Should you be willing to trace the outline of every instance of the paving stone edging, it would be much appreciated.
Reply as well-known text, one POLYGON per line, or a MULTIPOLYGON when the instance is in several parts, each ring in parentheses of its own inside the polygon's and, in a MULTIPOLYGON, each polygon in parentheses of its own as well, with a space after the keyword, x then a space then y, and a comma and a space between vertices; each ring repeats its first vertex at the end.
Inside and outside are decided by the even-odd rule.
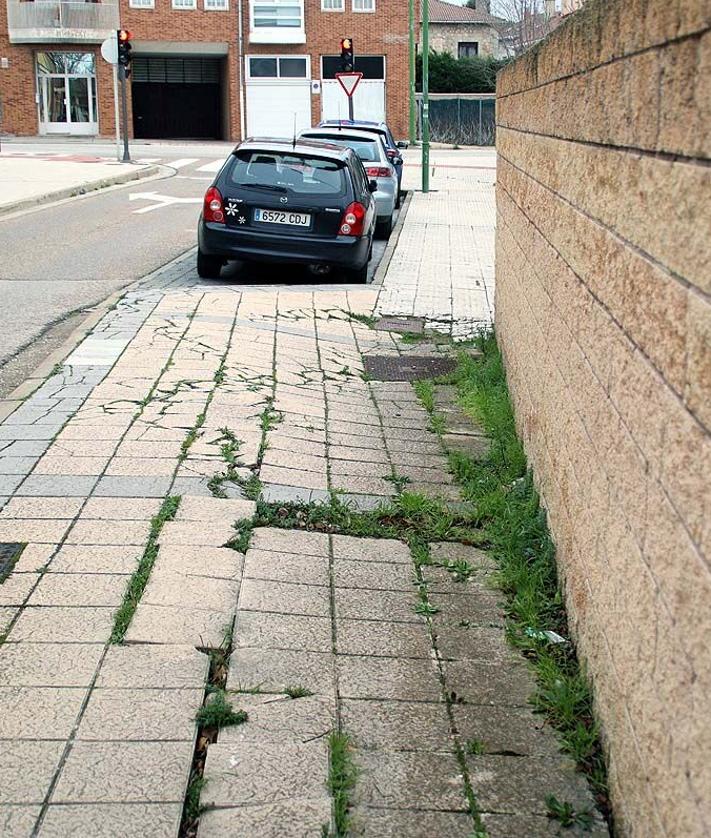
POLYGON ((399 238, 406 219, 412 198, 412 190, 409 190, 401 208, 397 221, 389 239, 382 258, 371 283, 374 286, 382 284, 391 260, 398 243, 399 238))

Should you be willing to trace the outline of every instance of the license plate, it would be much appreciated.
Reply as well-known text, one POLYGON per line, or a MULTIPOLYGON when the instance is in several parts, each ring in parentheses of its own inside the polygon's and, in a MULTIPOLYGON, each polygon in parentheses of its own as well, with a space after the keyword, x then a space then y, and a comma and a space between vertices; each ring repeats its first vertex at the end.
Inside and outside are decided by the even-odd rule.
POLYGON ((254 212, 254 220, 257 222, 275 224, 280 224, 294 226, 301 226, 305 227, 310 226, 311 220, 310 214, 279 210, 270 210, 257 208, 254 212))

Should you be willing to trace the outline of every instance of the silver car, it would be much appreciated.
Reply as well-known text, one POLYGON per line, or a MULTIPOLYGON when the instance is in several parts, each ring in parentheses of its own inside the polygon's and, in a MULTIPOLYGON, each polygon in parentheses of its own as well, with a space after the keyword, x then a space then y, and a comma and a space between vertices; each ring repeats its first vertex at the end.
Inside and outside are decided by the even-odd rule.
POLYGON ((307 129, 299 135, 301 139, 324 142, 352 148, 362 161, 369 179, 377 181, 377 189, 374 193, 377 211, 376 236, 386 239, 392 230, 394 210, 397 204, 398 190, 398 178, 394 167, 388 158, 385 146, 381 137, 374 133, 345 128, 329 128, 324 127, 307 129))

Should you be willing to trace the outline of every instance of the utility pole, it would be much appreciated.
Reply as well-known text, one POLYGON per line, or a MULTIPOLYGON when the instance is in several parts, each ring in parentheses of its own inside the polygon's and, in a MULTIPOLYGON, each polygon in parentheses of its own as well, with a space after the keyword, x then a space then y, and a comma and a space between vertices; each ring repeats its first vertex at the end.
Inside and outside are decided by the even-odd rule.
POLYGON ((411 145, 415 146, 417 141, 416 130, 416 37, 415 0, 409 0, 409 138, 411 145))
POLYGON ((430 143, 429 130, 429 81, 428 77, 429 51, 429 0, 423 0, 422 5, 422 192, 429 193, 429 147, 430 143))

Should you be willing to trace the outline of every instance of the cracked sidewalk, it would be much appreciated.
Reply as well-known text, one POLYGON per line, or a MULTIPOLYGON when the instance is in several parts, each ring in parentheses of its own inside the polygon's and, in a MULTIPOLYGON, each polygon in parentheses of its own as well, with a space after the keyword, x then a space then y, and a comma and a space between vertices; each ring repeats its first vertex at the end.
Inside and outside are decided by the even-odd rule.
MULTIPOLYGON (((333 730, 348 735, 358 773, 350 804, 353 836, 556 836, 561 826, 547 817, 545 796, 552 793, 581 810, 593 807, 586 781, 559 749, 554 733, 527 705, 534 681, 522 658, 506 645, 501 600, 488 556, 475 546, 434 540, 427 547, 433 563, 424 565, 402 540, 261 525, 242 530, 264 504, 271 511, 338 498, 358 514, 399 498, 403 489, 418 497, 460 504, 441 439, 409 381, 373 381, 365 372, 366 358, 445 355, 447 346, 426 341, 410 344, 395 333, 369 328, 368 319, 396 278, 379 287, 236 287, 198 282, 189 254, 127 294, 42 386, 0 424, 0 542, 26 544, 0 589, 0 728, 4 757, 0 772, 0 821, 3 836, 24 836, 308 836, 336 835, 338 823, 329 786, 328 736, 333 730), (198 734, 195 714, 222 689, 247 722, 198 734), (188 784, 204 769, 199 818, 186 807, 188 784), (463 563, 471 570, 459 581, 450 569, 463 563), (122 607, 127 625, 116 625, 122 607)), ((457 443, 479 451, 486 441, 475 428, 463 433, 452 392, 442 387, 437 396, 457 443)), ((455 308, 437 310, 453 336, 460 336, 455 308)), ((409 216, 395 252, 410 247, 409 216)), ((590 835, 607 834, 597 820, 590 835)), ((417 306, 409 313, 433 319, 417 306)))

